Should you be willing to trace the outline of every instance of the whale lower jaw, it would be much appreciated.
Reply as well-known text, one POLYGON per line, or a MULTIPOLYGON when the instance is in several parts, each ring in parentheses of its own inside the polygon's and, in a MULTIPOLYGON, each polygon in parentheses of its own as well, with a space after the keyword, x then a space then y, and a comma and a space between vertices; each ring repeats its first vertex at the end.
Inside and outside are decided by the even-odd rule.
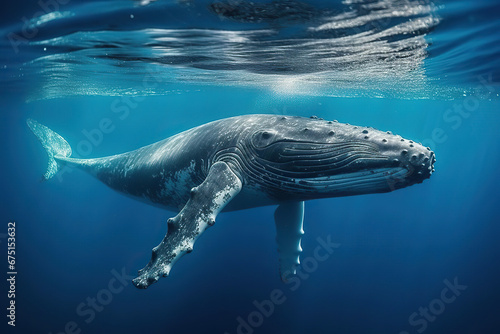
POLYGON ((303 179, 296 179, 295 183, 317 193, 327 193, 329 197, 336 196, 341 196, 361 194, 365 194, 383 192, 388 192, 400 188, 405 179, 410 172, 407 168, 401 167, 394 167, 390 168, 383 168, 363 170, 350 173, 346 173, 330 176, 326 176, 303 179))

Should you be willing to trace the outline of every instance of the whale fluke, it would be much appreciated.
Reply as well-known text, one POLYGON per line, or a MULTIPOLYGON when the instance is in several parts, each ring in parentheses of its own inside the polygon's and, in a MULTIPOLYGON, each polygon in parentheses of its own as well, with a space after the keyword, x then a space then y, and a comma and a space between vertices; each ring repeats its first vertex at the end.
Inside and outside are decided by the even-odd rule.
POLYGON ((45 149, 48 155, 48 165, 47 170, 43 176, 43 180, 47 180, 51 178, 56 174, 60 167, 55 159, 57 157, 66 158, 71 156, 72 152, 71 147, 63 137, 58 134, 47 127, 43 125, 32 119, 28 119, 27 123, 29 127, 41 143, 45 149))

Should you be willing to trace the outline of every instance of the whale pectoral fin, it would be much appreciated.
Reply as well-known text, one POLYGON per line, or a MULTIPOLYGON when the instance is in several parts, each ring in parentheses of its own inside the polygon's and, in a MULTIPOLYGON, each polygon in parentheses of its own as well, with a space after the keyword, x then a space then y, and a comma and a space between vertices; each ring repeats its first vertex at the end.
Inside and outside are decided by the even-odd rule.
POLYGON ((154 283, 162 276, 167 276, 175 262, 186 253, 191 252, 195 241, 208 227, 214 224, 217 215, 240 191, 242 187, 241 181, 226 163, 222 162, 217 162, 210 169, 207 177, 201 185, 191 190, 191 197, 187 203, 177 216, 168 220, 168 231, 162 242, 158 246, 153 249, 151 260, 146 267, 139 271, 139 276, 133 280, 133 284, 139 288, 145 288, 154 283))
POLYGON ((274 214, 277 233, 276 240, 278 245, 280 268, 280 274, 282 281, 286 281, 289 276, 296 273, 296 267, 300 264, 299 257, 302 251, 301 244, 301 239, 303 234, 304 202, 289 202, 279 205, 274 214))

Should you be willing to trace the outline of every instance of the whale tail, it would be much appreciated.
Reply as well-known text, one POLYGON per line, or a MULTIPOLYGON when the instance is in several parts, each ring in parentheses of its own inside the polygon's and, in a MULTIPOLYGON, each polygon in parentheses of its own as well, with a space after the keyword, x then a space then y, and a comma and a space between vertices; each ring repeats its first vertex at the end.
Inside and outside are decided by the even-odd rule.
POLYGON ((27 124, 33 133, 34 133, 45 149, 48 155, 48 165, 47 170, 43 176, 44 181, 53 177, 58 171, 60 166, 56 160, 56 158, 66 158, 71 156, 72 152, 71 147, 63 137, 45 126, 32 119, 28 119, 27 124))

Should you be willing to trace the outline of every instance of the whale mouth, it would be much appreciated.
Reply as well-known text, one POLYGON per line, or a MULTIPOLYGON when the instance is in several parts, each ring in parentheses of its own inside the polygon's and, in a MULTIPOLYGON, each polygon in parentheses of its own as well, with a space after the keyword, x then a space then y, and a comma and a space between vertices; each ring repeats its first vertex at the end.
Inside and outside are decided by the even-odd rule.
POLYGON ((393 144, 386 147, 379 145, 372 141, 353 140, 335 143, 307 141, 300 141, 287 139, 275 140, 272 133, 268 132, 255 135, 252 139, 252 149, 249 153, 248 163, 244 165, 250 180, 265 187, 273 196, 280 197, 285 192, 287 197, 306 198, 335 197, 388 192, 422 182, 432 174, 435 157, 433 152, 411 142, 407 148, 401 146, 399 137, 393 144))
POLYGON ((411 173, 410 169, 403 167, 389 167, 383 168, 367 169, 351 172, 326 176, 321 176, 309 178, 294 178, 285 180, 283 179, 277 184, 268 182, 267 187, 281 194, 286 193, 293 198, 293 194, 299 194, 304 198, 336 197, 375 193, 381 193, 390 192, 405 187, 408 182, 408 177, 411 173))
POLYGON ((408 174, 408 167, 400 165, 394 165, 387 156, 380 153, 378 146, 373 143, 360 141, 355 141, 336 143, 329 143, 286 140, 278 140, 263 146, 263 140, 254 146, 254 153, 252 163, 248 165, 248 175, 255 178, 256 182, 264 185, 274 193, 286 192, 290 197, 294 194, 300 194, 306 197, 334 197, 379 192, 387 192, 398 188, 408 174))
POLYGON ((410 173, 409 169, 402 167, 391 167, 387 168, 383 168, 369 169, 353 172, 321 177, 310 178, 303 180, 296 180, 295 189, 304 187, 304 190, 309 189, 316 192, 323 192, 340 196, 368 193, 381 192, 388 192, 400 188, 404 184, 407 177, 410 173))
POLYGON ((380 153, 377 145, 369 142, 355 141, 343 143, 323 143, 288 140, 280 140, 263 147, 256 148, 255 160, 261 166, 266 166, 266 171, 285 177, 307 179, 311 178, 344 174, 353 170, 357 171, 370 168, 379 168, 387 166, 388 157, 380 153))

